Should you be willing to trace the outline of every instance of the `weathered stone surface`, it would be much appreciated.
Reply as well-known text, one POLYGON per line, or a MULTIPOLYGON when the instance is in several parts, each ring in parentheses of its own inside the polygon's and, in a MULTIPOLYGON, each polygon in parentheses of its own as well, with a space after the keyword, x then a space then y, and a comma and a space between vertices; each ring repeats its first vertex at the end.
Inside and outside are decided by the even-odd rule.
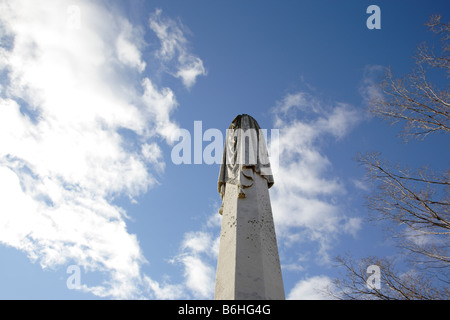
MULTIPOLYGON (((235 175, 232 169, 234 181, 229 172, 221 173, 219 180, 219 190, 223 198, 221 232, 219 254, 216 277, 215 299, 243 300, 248 299, 285 299, 284 289, 278 252, 268 187, 274 183, 272 175, 262 175, 259 165, 247 163, 238 166, 238 170, 235 175)), ((264 165, 270 168, 270 164, 266 163, 264 165)))

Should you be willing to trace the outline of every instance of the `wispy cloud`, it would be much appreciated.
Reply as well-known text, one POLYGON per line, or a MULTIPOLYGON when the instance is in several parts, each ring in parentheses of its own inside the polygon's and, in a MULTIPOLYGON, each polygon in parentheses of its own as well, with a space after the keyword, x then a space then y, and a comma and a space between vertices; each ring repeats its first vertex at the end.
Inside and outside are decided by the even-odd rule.
POLYGON ((201 59, 190 53, 188 46, 188 42, 184 35, 183 29, 186 28, 179 22, 163 16, 162 12, 159 8, 151 15, 149 22, 150 28, 155 32, 161 43, 161 47, 156 56, 166 63, 167 71, 175 77, 181 79, 186 88, 191 88, 195 83, 198 76, 202 75, 206 75, 206 70, 201 59))
MULTIPOLYGON (((323 150, 324 141, 340 141, 361 119, 356 109, 349 105, 342 103, 326 104, 319 99, 306 92, 298 92, 287 95, 278 102, 273 110, 275 118, 275 126, 280 130, 279 145, 279 157, 280 165, 275 177, 275 185, 271 190, 272 203, 275 221, 279 236, 281 245, 292 245, 292 243, 310 243, 319 246, 315 255, 317 261, 328 262, 328 255, 333 243, 341 233, 353 233, 359 228, 360 222, 359 218, 348 216, 342 209, 339 199, 346 195, 345 181, 333 174, 333 166, 323 150)), ((291 269, 295 262, 284 261, 291 269)))
POLYGON ((296 283, 294 287, 287 296, 287 300, 323 300, 330 299, 330 296, 326 292, 333 289, 330 288, 333 287, 332 279, 326 276, 315 276, 300 281, 296 283))
POLYGON ((214 294, 216 264, 218 252, 218 237, 214 238, 214 233, 212 228, 206 228, 206 231, 188 232, 184 235, 184 239, 181 245, 181 251, 172 261, 175 263, 181 264, 184 270, 184 284, 187 289, 195 298, 208 299, 213 298, 214 294))
POLYGON ((216 209, 204 222, 197 231, 187 231, 184 235, 179 247, 179 252, 168 261, 173 264, 181 267, 183 279, 180 283, 167 285, 164 292, 169 296, 177 298, 200 299, 213 299, 214 295, 216 268, 219 249, 219 240, 221 220, 218 210, 220 205, 216 203, 216 209))
POLYGON ((371 101, 377 99, 383 99, 383 94, 381 89, 378 85, 379 79, 378 77, 387 69, 380 65, 365 65, 363 72, 363 78, 360 85, 359 91, 363 99, 366 104, 371 101))
MULTIPOLYGON (((77 1, 75 6, 69 1, 35 1, 17 0, 0 2, 0 37, 2 45, 0 49, 0 72, 2 76, 0 91, 0 243, 21 250, 44 268, 53 268, 70 263, 78 264, 88 271, 99 271, 106 275, 103 283, 95 287, 86 282, 81 289, 99 296, 122 298, 140 297, 144 292, 152 297, 174 297, 180 294, 179 286, 158 283, 142 273, 141 268, 147 261, 143 254, 136 236, 127 230, 127 212, 113 203, 115 197, 124 195, 132 199, 158 184, 157 175, 165 169, 160 147, 161 137, 170 143, 177 126, 171 116, 178 104, 171 88, 161 88, 144 74, 147 64, 143 59, 144 29, 102 6, 89 1, 77 1), (130 143, 130 135, 136 138, 130 143)), ((178 51, 179 70, 188 67, 190 56, 184 48, 185 40, 176 40, 174 45, 178 51)), ((187 86, 191 86, 195 81, 196 74, 180 76, 187 86)), ((158 22, 167 21, 159 10, 156 15, 158 22)), ((164 48, 167 40, 158 33, 164 48)), ((176 36, 184 39, 181 29, 176 36)))

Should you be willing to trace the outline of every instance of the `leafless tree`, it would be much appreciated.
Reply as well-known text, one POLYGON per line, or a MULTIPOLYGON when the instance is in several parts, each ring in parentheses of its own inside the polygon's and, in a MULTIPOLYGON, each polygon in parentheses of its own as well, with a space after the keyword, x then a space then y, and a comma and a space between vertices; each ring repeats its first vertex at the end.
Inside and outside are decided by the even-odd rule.
POLYGON ((388 258, 368 257, 356 262, 348 256, 340 257, 335 258, 343 272, 341 277, 334 280, 333 286, 328 288, 326 292, 329 295, 337 299, 356 300, 433 300, 448 299, 450 294, 448 287, 436 285, 435 281, 429 277, 422 277, 421 274, 414 269, 410 269, 405 272, 401 272, 397 264, 399 262, 392 258, 388 258), (369 266, 378 266, 380 269, 380 286, 374 286, 370 281, 371 273, 367 271, 369 266))
MULTIPOLYGON (((370 221, 381 221, 388 231, 388 234, 400 250, 397 259, 369 257, 357 263, 349 257, 339 257, 335 259, 345 272, 341 278, 335 280, 335 287, 338 291, 331 294, 344 299, 450 299, 450 258, 449 254, 450 238, 450 170, 434 173, 426 168, 412 170, 399 166, 395 166, 380 158, 378 152, 360 155, 358 160, 367 170, 367 175, 375 189, 368 198, 367 203, 372 214, 370 221), (367 286, 366 280, 369 276, 366 268, 370 265, 378 265, 381 269, 381 281, 385 284, 379 289, 367 286)), ((419 45, 415 60, 415 69, 406 77, 396 79, 390 68, 386 72, 385 78, 379 85, 380 94, 369 102, 370 111, 376 116, 394 123, 404 124, 402 135, 406 141, 417 138, 421 140, 432 134, 448 135, 450 131, 450 95, 448 81, 450 74, 450 47, 448 43, 450 39, 450 24, 441 23, 441 16, 432 16, 426 26, 440 38, 441 49, 439 55, 425 44, 419 45), (428 75, 430 71, 442 71, 441 76, 445 83, 438 85, 430 83, 428 75)), ((449 148, 445 145, 441 148, 449 148)))
POLYGON ((419 45, 415 58, 415 68, 410 74, 402 78, 395 78, 390 68, 386 69, 386 75, 379 87, 381 94, 370 101, 370 109, 373 114, 393 123, 402 121, 405 125, 404 136, 406 140, 412 137, 423 138, 432 133, 450 133, 450 94, 447 80, 445 86, 440 86, 430 83, 427 73, 430 69, 443 72, 442 79, 448 79, 450 75, 450 24, 441 23, 441 16, 432 16, 426 25, 429 29, 440 37, 440 45, 441 49, 438 54, 425 43, 419 45))

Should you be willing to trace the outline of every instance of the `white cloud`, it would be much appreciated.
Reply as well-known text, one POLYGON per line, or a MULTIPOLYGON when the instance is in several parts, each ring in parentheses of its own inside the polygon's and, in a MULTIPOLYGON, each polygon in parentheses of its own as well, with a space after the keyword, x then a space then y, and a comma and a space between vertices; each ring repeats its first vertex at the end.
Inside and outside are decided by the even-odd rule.
POLYGON ((206 69, 204 68, 202 60, 198 58, 184 55, 179 58, 180 66, 175 76, 182 79, 183 84, 188 88, 192 87, 196 83, 196 78, 200 75, 206 75, 206 69))
POLYGON ((142 273, 141 268, 146 262, 136 237, 127 230, 127 212, 112 203, 115 196, 126 195, 132 199, 158 183, 153 171, 160 173, 165 169, 158 141, 162 137, 169 143, 178 127, 170 117, 178 104, 170 88, 160 88, 143 74, 146 64, 141 57, 145 42, 143 30, 109 9, 89 1, 78 1, 74 7, 70 1, 36 1, 16 0, 0 2, 0 41, 0 66, 2 75, 0 95, 0 243, 23 251, 33 260, 37 261, 45 268, 54 268, 69 263, 75 263, 90 271, 99 271, 107 276, 101 285, 95 286, 84 284, 81 289, 100 296, 120 298, 140 297, 144 291, 155 297, 175 297, 180 295, 179 287, 158 283, 142 273), (125 131, 137 137, 133 148, 125 131))
POLYGON ((184 286, 179 284, 174 285, 172 284, 162 284, 157 282, 146 276, 144 276, 144 281, 147 285, 151 292, 149 293, 157 299, 168 300, 173 300, 187 297, 184 291, 184 286))
POLYGON ((180 245, 180 251, 171 261, 172 263, 183 266, 183 279, 182 292, 180 296, 185 297, 203 299, 214 299, 215 279, 220 240, 220 229, 221 217, 218 212, 219 206, 217 203, 214 212, 206 221, 201 227, 202 231, 194 231, 186 232, 180 245))
POLYGON ((210 265, 206 263, 199 257, 195 255, 185 255, 178 258, 181 263, 183 263, 185 271, 184 273, 186 281, 186 285, 189 290, 193 293, 195 297, 204 299, 209 298, 213 295, 214 290, 215 278, 215 268, 210 265))
POLYGON ((297 92, 295 93, 288 93, 277 105, 277 112, 281 113, 285 116, 288 112, 292 112, 296 109, 300 110, 304 112, 320 112, 321 109, 320 102, 314 98, 309 94, 305 92, 297 92))
POLYGON ((152 120, 153 124, 153 133, 155 133, 166 139, 169 144, 173 143, 179 128, 170 118, 170 115, 178 105, 173 91, 169 88, 164 88, 160 90, 152 83, 150 79, 146 78, 141 82, 144 89, 142 100, 145 104, 147 108, 147 112, 152 120))
POLYGON ((377 77, 381 74, 381 72, 385 70, 385 67, 378 65, 366 65, 364 68, 364 72, 362 81, 360 86, 359 91, 366 105, 369 101, 377 99, 383 99, 383 94, 381 89, 378 85, 378 81, 377 77))
POLYGON ((201 59, 190 53, 188 47, 188 42, 182 30, 186 28, 181 23, 162 16, 162 11, 158 8, 151 17, 149 23, 151 29, 155 32, 161 43, 161 47, 157 54, 159 58, 167 63, 176 60, 173 66, 166 65, 168 69, 167 71, 177 78, 181 78, 182 81, 186 88, 191 88, 195 83, 198 76, 202 75, 206 75, 206 70, 201 59))
POLYGON ((332 280, 326 276, 316 276, 299 281, 289 293, 287 296, 287 300, 325 300, 330 299, 330 296, 326 294, 327 290, 331 290, 333 286, 332 280))
POLYGON ((158 172, 163 172, 165 168, 165 163, 163 160, 163 156, 162 151, 158 145, 159 144, 153 143, 148 144, 146 143, 142 144, 141 149, 142 155, 145 160, 150 164, 154 164, 158 172))
POLYGON ((362 179, 351 179, 352 182, 356 188, 361 190, 367 192, 371 189, 369 184, 367 182, 362 179))
POLYGON ((212 232, 200 231, 195 232, 189 232, 184 235, 184 239, 181 245, 181 252, 172 261, 182 265, 184 269, 184 282, 187 289, 192 293, 195 298, 208 299, 213 298, 215 281, 216 261, 218 253, 218 238, 214 240, 212 232))
POLYGON ((121 24, 121 31, 116 41, 116 48, 119 60, 124 64, 128 66, 137 70, 142 73, 146 67, 146 63, 142 60, 141 53, 141 49, 143 46, 143 41, 138 39, 143 39, 143 31, 139 29, 132 26, 129 21, 123 20, 121 24))
POLYGON ((182 244, 182 249, 186 250, 187 249, 191 250, 192 252, 197 253, 208 252, 211 246, 211 234, 204 232, 190 232, 185 234, 184 240, 182 244))
MULTIPOLYGON (((290 245, 294 242, 311 241, 318 244, 319 248, 315 255, 317 260, 323 262, 328 261, 329 250, 339 234, 346 233, 353 234, 360 228, 360 222, 358 218, 348 217, 341 207, 343 203, 339 200, 347 194, 344 181, 332 173, 332 163, 324 153, 322 147, 324 139, 330 139, 334 141, 341 139, 361 120, 357 111, 348 104, 338 103, 331 106, 326 105, 320 100, 304 92, 298 92, 293 94, 289 94, 278 103, 274 109, 276 128, 280 130, 279 143, 279 168, 275 175, 275 186, 270 190, 274 217, 281 245, 285 244, 290 245), (294 112, 300 112, 299 116, 294 112)), ((292 262, 286 261, 286 265, 292 266, 292 262)))

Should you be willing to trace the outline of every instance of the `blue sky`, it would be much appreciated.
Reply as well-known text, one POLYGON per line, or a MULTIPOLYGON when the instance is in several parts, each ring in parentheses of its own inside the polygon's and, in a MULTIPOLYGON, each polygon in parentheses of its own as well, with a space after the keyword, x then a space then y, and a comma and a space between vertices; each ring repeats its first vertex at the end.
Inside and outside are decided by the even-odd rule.
MULTIPOLYGON (((395 255, 391 242, 385 239, 380 228, 367 223, 364 198, 372 188, 364 179, 364 171, 354 159, 359 152, 380 151, 385 158, 415 167, 429 164, 433 169, 446 168, 449 153, 441 148, 443 137, 432 137, 423 142, 404 143, 397 137, 400 128, 369 117, 366 102, 383 68, 390 66, 397 76, 410 72, 416 46, 424 41, 436 44, 436 38, 423 26, 432 14, 440 13, 447 22, 450 5, 442 1, 46 1, 0 1, 0 197, 0 298, 38 299, 213 299, 220 222, 220 197, 217 191, 218 164, 174 164, 171 155, 180 128, 192 133, 192 162, 194 153, 194 121, 201 121, 203 131, 216 128, 224 134, 236 114, 251 114, 265 130, 279 129, 280 165, 271 195, 286 296, 291 299, 324 298, 314 290, 328 285, 338 273, 331 259, 346 252, 355 257, 395 255), (381 7, 381 30, 368 30, 366 8, 373 3, 381 7), (67 285, 71 265, 80 270, 77 289, 67 285)), ((203 141, 203 150, 211 142, 203 141)))

